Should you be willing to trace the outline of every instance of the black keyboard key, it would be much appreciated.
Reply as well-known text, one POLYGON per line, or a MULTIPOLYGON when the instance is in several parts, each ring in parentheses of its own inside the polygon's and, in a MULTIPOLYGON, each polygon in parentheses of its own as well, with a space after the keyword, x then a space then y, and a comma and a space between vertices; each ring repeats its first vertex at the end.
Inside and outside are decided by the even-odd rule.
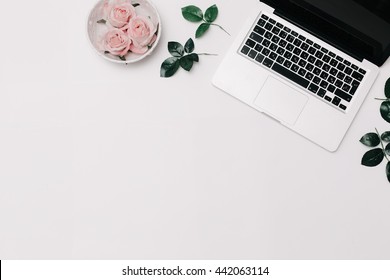
POLYGON ((327 88, 329 84, 325 81, 322 81, 320 84, 321 87, 325 89, 327 88))
POLYGON ((255 49, 256 51, 260 52, 261 51, 263 47, 259 44, 256 44, 255 49))
POLYGON ((340 63, 339 63, 337 67, 338 70, 343 71, 344 71, 344 70, 346 66, 344 64, 340 63))
POLYGON ((284 26, 282 26, 284 25, 278 22, 276 25, 278 28, 283 29, 284 26))
POLYGON ((308 59, 309 62, 313 64, 315 63, 316 59, 314 56, 310 55, 308 59))
POLYGON ((351 84, 352 80, 352 78, 348 76, 346 76, 344 80, 345 83, 350 84, 351 84))
POLYGON ((258 22, 258 25, 262 27, 266 24, 266 21, 264 19, 260 19, 258 22))
POLYGON ((345 80, 344 79, 346 75, 344 73, 340 72, 337 74, 337 78, 341 80, 345 80))
POLYGON ((333 58, 337 57, 336 56, 336 54, 332 52, 329 52, 328 55, 333 58))
POLYGON ((322 47, 321 50, 323 53, 328 53, 328 50, 326 48, 322 47))
POLYGON ((243 46, 242 50, 241 48, 241 53, 245 54, 246 55, 249 53, 250 49, 248 46, 243 46))
POLYGON ((298 33, 294 31, 292 31, 291 34, 296 37, 298 36, 298 33))
POLYGON ((336 76, 338 72, 338 70, 334 68, 333 68, 329 71, 331 75, 336 76))
POLYGON ((279 43, 279 45, 284 48, 285 48, 287 44, 287 41, 283 40, 282 39, 279 43))
POLYGON ((287 41, 291 43, 292 42, 295 40, 295 37, 291 35, 288 35, 286 39, 287 41))
POLYGON ((309 39, 307 39, 306 42, 307 44, 312 45, 313 45, 313 41, 312 41, 309 39))
POLYGON ((250 36, 251 39, 259 43, 261 43, 263 40, 263 38, 259 35, 256 33, 252 32, 250 36))
POLYGON ((291 44, 289 42, 286 48, 287 50, 292 52, 294 48, 295 47, 291 44))
POLYGON ((304 67, 306 66, 307 62, 305 60, 301 59, 298 64, 299 66, 304 67))
POLYGON ((270 18, 269 21, 270 23, 275 24, 276 22, 274 19, 270 18))
POLYGON ((290 68, 292 64, 292 62, 291 62, 287 60, 286 60, 283 65, 287 68, 290 68))
POLYGON ((316 53, 316 49, 314 47, 310 47, 308 51, 310 54, 314 55, 316 53))
POLYGON ((301 68, 300 70, 299 68, 298 74, 302 76, 303 77, 304 77, 307 71, 301 68))
POLYGON ((339 97, 335 96, 332 101, 332 105, 333 103, 336 107, 337 106, 340 104, 341 100, 339 97))
POLYGON ((303 43, 301 46, 301 48, 305 51, 307 51, 309 49, 309 45, 307 43, 303 43))
POLYGON ((287 51, 287 52, 284 53, 284 57, 287 59, 290 59, 292 57, 292 53, 291 53, 287 51))
POLYGON ((296 47, 299 47, 301 45, 302 41, 298 39, 295 39, 293 43, 296 47))
POLYGON ((319 67, 320 69, 322 67, 324 63, 320 60, 318 60, 315 62, 315 66, 319 67))
POLYGON ((340 103, 339 108, 343 109, 341 110, 346 110, 347 108, 345 105, 341 104, 340 103))
POLYGON ((353 68, 351 69, 358 70, 359 68, 359 67, 353 64, 351 67, 353 68))
POLYGON ((320 76, 321 78, 325 80, 326 79, 328 78, 329 74, 325 72, 322 72, 320 76))
POLYGON ((270 40, 273 36, 273 34, 271 32, 267 31, 264 36, 266 38, 270 40))
POLYGON ((269 48, 273 51, 276 51, 278 47, 275 43, 272 43, 269 48))
POLYGON ((263 46, 268 47, 270 46, 271 42, 267 40, 264 40, 262 43, 263 46))
POLYGON ((336 67, 338 63, 337 60, 333 59, 330 61, 330 64, 331 66, 336 67))
POLYGON ((265 29, 269 31, 272 30, 273 26, 272 24, 268 23, 265 25, 265 29))
POLYGON ((319 58, 317 59, 322 59, 323 55, 324 55, 321 51, 317 51, 315 55, 315 57, 319 58))
POLYGON ((258 54, 256 58, 254 59, 260 63, 262 63, 265 57, 261 54, 258 54))
POLYGON ((299 70, 299 66, 295 64, 293 64, 291 68, 291 69, 293 72, 297 72, 299 70))
POLYGON ((338 56, 336 56, 336 59, 341 62, 343 62, 344 59, 342 57, 338 56))
POLYGON ((306 70, 310 72, 313 71, 314 67, 314 65, 313 65, 309 63, 308 63, 305 68, 306 70))
POLYGON ((313 79, 314 75, 312 73, 308 72, 305 76, 306 79, 310 81, 313 79))
POLYGON ((352 98, 352 96, 345 92, 339 89, 336 89, 335 94, 336 95, 342 99, 348 102, 350 102, 352 98))
POLYGON ((360 73, 364 75, 366 74, 366 71, 365 70, 360 68, 359 70, 359 74, 360 73))
POLYGON ((312 83, 311 83, 308 88, 308 90, 314 93, 315 95, 319 89, 320 88, 316 85, 312 83))
POLYGON ((325 96, 326 92, 326 90, 322 88, 320 88, 317 94, 318 96, 323 98, 325 96))
POLYGON ((334 93, 336 89, 337 88, 333 85, 329 85, 327 89, 329 92, 334 93))
POLYGON ((291 29, 287 27, 284 27, 284 29, 282 29, 288 33, 292 30, 291 29))
POLYGON ((314 83, 318 85, 321 81, 322 80, 318 77, 314 77, 313 82, 314 83))
POLYGON ((343 86, 343 82, 341 80, 337 79, 335 83, 335 86, 339 88, 341 88, 343 86))
POLYGON ((307 88, 309 84, 309 83, 310 82, 296 74, 291 71, 276 63, 275 63, 272 68, 274 71, 291 80, 305 88, 307 88))
POLYGON ((285 51, 283 48, 279 47, 277 50, 277 52, 279 55, 283 55, 285 51))
POLYGON ((253 48, 256 44, 256 42, 250 39, 248 39, 245 44, 251 48, 253 48))
POLYGON ((256 26, 254 29, 255 32, 261 35, 264 35, 265 31, 264 29, 259 26, 256 26))
POLYGON ((358 88, 358 85, 355 84, 354 86, 353 84, 349 92, 351 95, 354 95, 356 92, 358 88))
POLYGON ((278 55, 276 53, 272 52, 271 52, 268 57, 272 60, 275 60, 276 59, 278 55))
POLYGON ((363 79, 363 75, 355 71, 354 71, 352 75, 353 78, 359 81, 362 81, 363 79))
POLYGON ((263 66, 264 65, 267 67, 271 67, 273 63, 273 61, 268 58, 265 58, 263 62, 263 66))
POLYGON ((332 76, 329 76, 327 80, 330 84, 334 84, 334 83, 336 80, 336 78, 332 76))
POLYGON ((320 45, 315 43, 314 46, 315 48, 320 49, 322 47, 320 45))
POLYGON ((330 65, 326 64, 324 64, 322 68, 324 70, 322 71, 328 72, 330 69, 331 68, 330 65))
POLYGON ((295 48, 293 52, 294 54, 299 55, 301 55, 299 54, 303 51, 301 49, 297 48, 295 48))
POLYGON ((303 51, 300 56, 301 58, 306 59, 308 58, 309 54, 303 51))
POLYGON ((264 56, 268 56, 271 51, 269 49, 263 48, 262 52, 261 52, 264 56))
POLYGON ((324 62, 329 63, 329 62, 331 59, 331 57, 327 55, 325 55, 322 59, 324 62))
POLYGON ((299 35, 298 37, 301 41, 305 41, 306 39, 307 38, 302 35, 299 35))
POLYGON ((274 27, 272 30, 272 34, 273 33, 277 35, 280 33, 280 29, 278 27, 274 27))
POLYGON ((350 62, 346 60, 344 60, 344 64, 348 66, 351 66, 352 65, 351 62, 350 62))
POLYGON ((344 71, 347 75, 351 75, 351 74, 353 71, 350 67, 346 67, 344 71))
POLYGON ((248 55, 250 58, 255 59, 255 57, 256 57, 258 53, 256 51, 252 50, 251 50, 248 55))
POLYGON ((281 31, 279 35, 281 38, 285 39, 287 37, 287 33, 285 31, 281 31))
POLYGON ((282 56, 278 56, 277 60, 276 60, 279 64, 283 64, 285 60, 282 56))
POLYGON ((328 96, 325 96, 325 100, 329 102, 333 101, 332 100, 332 98, 328 96))
POLYGON ((314 74, 318 76, 321 74, 321 69, 320 69, 317 67, 315 67, 313 71, 314 74))
POLYGON ((299 57, 295 55, 293 55, 292 59, 291 57, 292 62, 297 63, 298 63, 299 59, 299 57))
POLYGON ((348 84, 344 84, 344 86, 342 88, 343 91, 348 92, 351 90, 351 86, 347 85, 348 84))
POLYGON ((266 20, 267 20, 270 18, 264 14, 262 14, 261 17, 262 18, 266 20))

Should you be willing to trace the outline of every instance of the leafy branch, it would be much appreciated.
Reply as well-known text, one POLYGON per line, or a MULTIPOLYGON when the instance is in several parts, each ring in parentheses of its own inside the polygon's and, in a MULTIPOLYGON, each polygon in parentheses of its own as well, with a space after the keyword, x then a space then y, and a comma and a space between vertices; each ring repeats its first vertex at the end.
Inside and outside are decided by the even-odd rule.
POLYGON ((207 9, 204 14, 202 10, 198 7, 193 5, 188 5, 190 6, 183 7, 182 10, 182 14, 185 19, 191 22, 196 22, 194 23, 202 22, 200 26, 197 28, 195 36, 197 38, 199 38, 205 34, 208 29, 212 26, 216 26, 218 27, 229 35, 230 35, 223 27, 219 25, 214 23, 214 22, 218 16, 219 11, 217 6, 215 5, 212 6, 207 9))
MULTIPOLYGON (((386 175, 389 182, 390 182, 390 158, 389 160, 390 152, 390 131, 385 132, 381 135, 377 129, 375 129, 375 132, 368 133, 361 138, 360 142, 366 146, 374 149, 371 150, 365 153, 362 159, 361 164, 368 167, 374 167, 379 165, 386 158, 387 162, 386 167, 386 175), (382 147, 377 147, 380 145, 382 147)), ((376 98, 374 99, 383 101, 380 107, 380 111, 382 118, 386 121, 390 123, 390 77, 386 82, 384 91, 386 98, 376 98)))
POLYGON ((199 62, 199 55, 213 55, 215 54, 202 53, 198 54, 192 52, 195 50, 195 46, 194 42, 190 37, 183 48, 183 45, 177 42, 168 42, 168 50, 172 56, 164 61, 161 66, 160 71, 160 76, 166 78, 173 76, 177 71, 180 67, 187 71, 191 70, 195 62, 199 62))

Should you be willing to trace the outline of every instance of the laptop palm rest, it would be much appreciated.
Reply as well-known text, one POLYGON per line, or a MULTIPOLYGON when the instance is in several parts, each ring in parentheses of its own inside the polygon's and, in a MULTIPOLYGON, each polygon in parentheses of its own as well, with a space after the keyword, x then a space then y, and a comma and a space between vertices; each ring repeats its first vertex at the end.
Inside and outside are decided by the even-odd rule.
POLYGON ((289 86, 278 80, 270 76, 269 76, 257 97, 254 102, 255 106, 265 113, 278 120, 282 122, 290 125, 294 125, 304 108, 308 101, 308 97, 289 86))

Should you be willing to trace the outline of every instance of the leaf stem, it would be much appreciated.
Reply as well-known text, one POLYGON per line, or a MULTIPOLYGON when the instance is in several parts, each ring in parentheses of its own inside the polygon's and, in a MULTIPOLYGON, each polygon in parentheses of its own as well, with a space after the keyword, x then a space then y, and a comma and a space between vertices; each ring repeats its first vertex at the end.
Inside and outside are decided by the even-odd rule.
POLYGON ((381 138, 381 135, 379 133, 377 128, 375 128, 377 134, 380 140, 383 151, 384 154, 388 162, 390 162, 390 161, 386 153, 386 152, 383 142, 381 138))
POLYGON ((386 101, 390 100, 389 99, 377 98, 375 98, 375 100, 386 101))
POLYGON ((212 23, 208 23, 211 25, 216 26, 218 27, 230 36, 232 35, 228 32, 221 26, 217 24, 212 23))
POLYGON ((204 53, 198 53, 198 55, 202 55, 211 56, 218 56, 218 54, 214 54, 204 53))

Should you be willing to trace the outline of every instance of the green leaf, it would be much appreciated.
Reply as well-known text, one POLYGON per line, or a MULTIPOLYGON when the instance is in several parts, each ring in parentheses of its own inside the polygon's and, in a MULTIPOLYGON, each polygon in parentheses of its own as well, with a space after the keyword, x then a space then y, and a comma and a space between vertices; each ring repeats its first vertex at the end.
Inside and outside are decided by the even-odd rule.
POLYGON ((380 111, 381 115, 383 118, 385 120, 390 123, 390 101, 385 101, 381 104, 380 111))
POLYGON ((188 56, 185 56, 180 59, 180 65, 184 70, 189 71, 192 69, 194 63, 193 59, 188 56))
POLYGON ((175 57, 180 57, 184 55, 184 48, 180 43, 176 42, 168 42, 168 49, 171 54, 175 57))
POLYGON ((205 15, 205 20, 210 23, 214 22, 216 19, 218 15, 218 7, 215 5, 214 5, 210 7, 206 10, 205 15))
POLYGON ((385 153, 388 155, 390 155, 390 143, 386 145, 388 146, 385 147, 385 153))
POLYGON ((386 142, 390 142, 390 131, 386 131, 388 132, 384 132, 381 137, 382 140, 386 142))
POLYGON ((209 29, 210 25, 209 23, 202 23, 198 28, 196 31, 196 38, 199 38, 204 35, 205 32, 209 29))
POLYGON ((189 57, 195 62, 199 62, 199 55, 195 53, 193 53, 187 56, 189 57))
POLYGON ((106 20, 105 19, 101 19, 97 21, 97 23, 102 24, 106 24, 106 20))
POLYGON ((380 139, 377 133, 369 133, 365 135, 360 139, 360 141, 361 143, 369 147, 375 147, 379 145, 380 143, 380 139))
POLYGON ((191 5, 182 8, 182 14, 185 19, 191 22, 199 22, 203 20, 203 13, 201 9, 193 5, 191 5))
POLYGON ((386 83, 385 86, 385 96, 388 98, 390 98, 390 78, 389 78, 386 83))
POLYGON ((126 60, 125 56, 118 56, 120 60, 125 61, 126 61, 126 60))
POLYGON ((140 4, 139 3, 135 3, 131 5, 134 7, 134 8, 138 6, 140 6, 140 4))
POLYGON ((179 60, 180 59, 176 57, 172 57, 167 59, 162 63, 160 71, 160 76, 166 78, 173 76, 176 73, 180 66, 179 60))
POLYGON ((390 182, 390 162, 388 162, 386 166, 386 173, 388 181, 390 182))
POLYGON ((194 42, 191 37, 186 43, 184 47, 186 53, 191 53, 193 52, 195 48, 194 42))
POLYGON ((384 153, 382 149, 381 148, 378 148, 371 150, 364 154, 361 164, 365 166, 372 167, 379 165, 383 160, 384 158, 384 153))

